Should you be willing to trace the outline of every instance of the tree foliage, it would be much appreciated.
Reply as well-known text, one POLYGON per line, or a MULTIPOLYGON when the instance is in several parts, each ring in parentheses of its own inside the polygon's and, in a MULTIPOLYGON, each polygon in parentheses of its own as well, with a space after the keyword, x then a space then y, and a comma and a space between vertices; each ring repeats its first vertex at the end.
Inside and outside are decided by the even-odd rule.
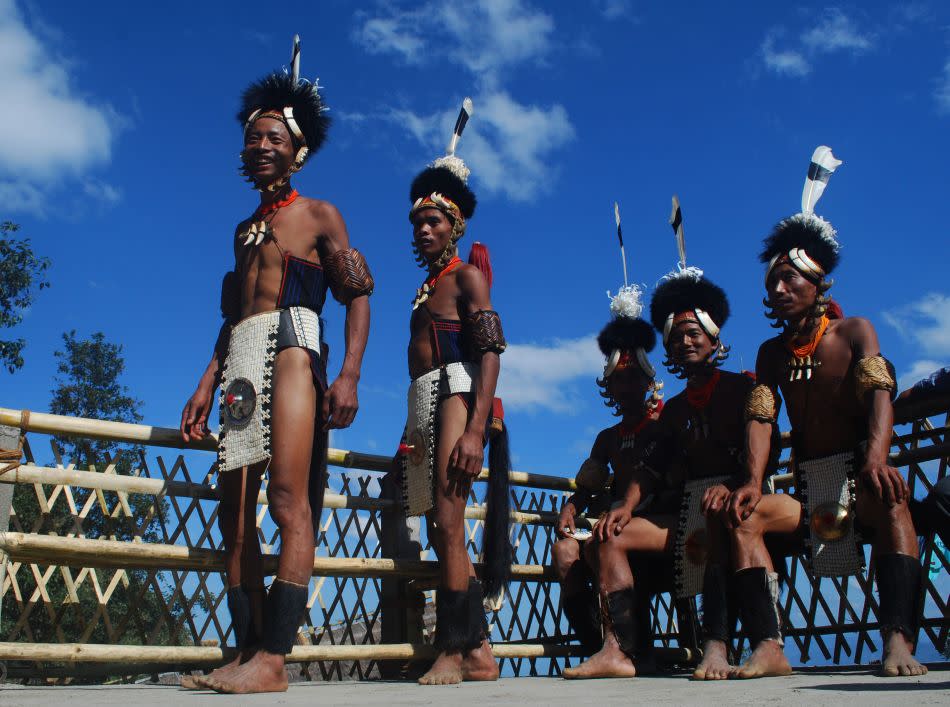
MULTIPOLYGON (((64 601, 68 595, 63 574, 55 573, 45 585, 58 615, 52 616, 37 606, 28 619, 28 630, 11 631, 20 616, 12 591, 4 598, 0 634, 6 640, 30 640, 38 642, 118 642, 136 644, 174 644, 188 641, 179 619, 184 611, 180 597, 172 600, 170 588, 163 575, 129 569, 116 587, 106 607, 114 633, 111 637, 104 620, 95 612, 99 601, 89 577, 77 589, 79 603, 64 601)), ((58 363, 50 407, 51 413, 130 423, 141 422, 140 401, 120 382, 125 366, 121 345, 109 342, 101 332, 83 340, 73 331, 63 334, 63 348, 55 353, 58 363)), ((166 500, 157 503, 151 495, 127 494, 127 503, 132 515, 114 512, 120 501, 117 493, 72 488, 76 509, 81 511, 91 497, 94 501, 84 519, 71 511, 62 497, 43 513, 33 486, 17 485, 13 502, 18 523, 24 532, 65 535, 81 532, 88 538, 104 538, 129 541, 136 537, 147 541, 162 542, 162 524, 169 508, 166 500), (102 510, 103 499, 109 512, 102 510)), ((144 448, 106 440, 58 437, 54 439, 64 460, 75 464, 76 468, 103 471, 112 463, 118 474, 131 474, 145 465, 144 448)), ((20 571, 17 577, 24 599, 30 598, 37 585, 31 573, 20 571)), ((100 589, 110 586, 117 572, 97 569, 100 589)), ((73 569, 74 581, 79 570, 73 569)))
MULTIPOLYGON (((19 225, 6 221, 0 223, 0 329, 13 327, 21 322, 25 311, 32 303, 36 292, 49 286, 45 276, 50 263, 48 258, 38 256, 34 253, 29 239, 20 238, 14 235, 19 231, 19 225)), ((26 342, 23 338, 8 340, 0 339, 0 365, 5 366, 11 374, 24 365, 22 352, 26 342)))

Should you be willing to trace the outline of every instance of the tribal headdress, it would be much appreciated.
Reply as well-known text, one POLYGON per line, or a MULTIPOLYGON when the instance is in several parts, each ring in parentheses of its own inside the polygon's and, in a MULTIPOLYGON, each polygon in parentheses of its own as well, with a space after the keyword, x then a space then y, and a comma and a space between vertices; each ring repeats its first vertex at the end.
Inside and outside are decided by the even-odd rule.
MULTIPOLYGON (((607 382, 611 375, 632 366, 638 366, 650 380, 655 377, 655 370, 648 358, 648 354, 656 345, 656 336, 650 324, 641 318, 643 308, 641 287, 627 282, 627 270, 618 203, 614 204, 614 212, 624 274, 624 284, 615 295, 608 293, 612 318, 598 335, 598 345, 606 360, 603 377, 597 380, 606 405, 613 408, 616 416, 621 414, 619 405, 607 391, 607 382)), ((655 408, 663 394, 659 392, 663 385, 654 381, 650 388, 653 393, 649 405, 655 408)))
MULTIPOLYGON (((320 95, 318 79, 311 82, 299 77, 300 59, 300 38, 295 34, 292 53, 290 74, 286 70, 272 73, 249 86, 243 93, 237 118, 246 133, 257 120, 270 117, 284 123, 292 137, 296 152, 294 160, 286 175, 265 187, 255 187, 261 190, 276 191, 286 184, 292 174, 299 170, 308 159, 319 150, 326 138, 330 120, 326 113, 328 109, 320 95)), ((241 172, 250 182, 254 181, 243 166, 241 172)))
MULTIPOLYGON (((820 146, 813 152, 802 195, 801 212, 779 222, 764 242, 764 248, 760 255, 760 261, 767 264, 766 279, 777 265, 787 263, 796 269, 807 279, 816 284, 819 291, 812 317, 819 319, 825 312, 832 301, 825 294, 834 281, 824 279, 838 264, 840 247, 836 237, 836 232, 830 223, 815 214, 814 209, 834 171, 842 164, 827 146, 820 146)), ((772 324, 777 328, 785 326, 769 308, 766 316, 777 321, 772 324)), ((763 304, 770 307, 767 297, 763 304)))
POLYGON ((673 208, 669 222, 675 234, 679 256, 678 269, 664 277, 656 287, 650 304, 650 316, 652 324, 662 335, 667 354, 664 364, 671 372, 681 378, 686 377, 685 370, 673 363, 669 353, 669 339, 673 328, 682 322, 691 321, 699 325, 716 346, 707 362, 711 366, 717 366, 727 359, 729 348, 721 342, 720 331, 730 314, 729 302, 724 291, 704 276, 703 271, 695 266, 687 266, 684 230, 681 208, 677 196, 672 197, 673 208))
MULTIPOLYGON (((453 225, 451 239, 445 250, 436 262, 437 267, 444 267, 457 252, 457 243, 465 231, 468 219, 472 217, 477 203, 475 195, 467 184, 470 171, 461 158, 455 155, 456 147, 469 118, 473 112, 473 104, 471 98, 465 98, 444 156, 435 160, 413 180, 410 190, 410 200, 412 204, 409 214, 410 221, 418 211, 427 208, 436 208, 448 217, 453 225)), ((416 251, 416 259, 421 267, 429 267, 424 257, 416 251)))

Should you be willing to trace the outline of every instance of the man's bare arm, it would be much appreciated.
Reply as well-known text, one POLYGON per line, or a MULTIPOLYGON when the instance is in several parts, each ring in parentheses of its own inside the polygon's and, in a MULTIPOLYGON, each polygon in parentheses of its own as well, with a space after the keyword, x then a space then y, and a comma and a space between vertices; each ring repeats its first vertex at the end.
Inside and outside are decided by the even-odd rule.
POLYGON ((724 508, 727 515, 727 523, 733 526, 739 525, 753 513, 761 498, 761 491, 771 452, 773 426, 777 423, 780 401, 778 389, 778 376, 774 366, 775 357, 769 350, 775 341, 766 341, 759 349, 756 365, 756 385, 745 405, 745 464, 747 477, 743 485, 730 494, 724 508))
POLYGON ((336 208, 324 202, 317 202, 318 216, 324 225, 324 236, 320 244, 320 255, 329 279, 334 297, 346 307, 344 330, 345 351, 340 371, 324 396, 323 405, 324 429, 345 428, 352 424, 358 409, 357 387, 369 332, 370 318, 369 295, 372 289, 372 280, 360 255, 351 250, 347 230, 342 217, 336 208), (363 285, 349 281, 355 271, 363 285))
MULTIPOLYGON (((893 409, 890 391, 883 389, 870 389, 864 396, 864 403, 868 417, 868 438, 864 464, 860 474, 863 481, 882 500, 891 505, 904 502, 909 497, 909 489, 902 475, 887 462, 893 433, 893 409)), ((876 332, 870 322, 861 318, 853 318, 848 321, 853 357, 856 366, 861 360, 880 356, 880 348, 876 332)))

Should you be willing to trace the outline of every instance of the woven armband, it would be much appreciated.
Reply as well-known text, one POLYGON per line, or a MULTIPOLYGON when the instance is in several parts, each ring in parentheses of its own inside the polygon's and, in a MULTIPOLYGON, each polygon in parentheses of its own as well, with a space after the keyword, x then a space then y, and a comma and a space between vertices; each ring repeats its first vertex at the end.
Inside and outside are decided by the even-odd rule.
POLYGON ((240 296, 240 286, 238 277, 236 272, 233 271, 226 273, 222 281, 221 294, 221 300, 220 304, 222 317, 228 325, 235 325, 241 319, 240 296))
POLYGON ((582 464, 575 478, 576 488, 591 492, 600 492, 606 487, 609 477, 609 470, 605 464, 592 458, 588 458, 582 464))
POLYGON ((324 259, 324 267, 330 289, 335 299, 342 304, 348 305, 356 298, 364 295, 368 296, 372 294, 374 287, 374 281, 364 258, 360 252, 353 248, 339 250, 324 259))
POLYGON ((777 413, 775 397, 771 388, 764 384, 757 384, 750 391, 746 401, 745 407, 744 418, 747 422, 751 420, 766 423, 775 423, 777 418, 777 413))
POLYGON ((892 365, 881 354, 864 358, 856 363, 854 369, 855 385, 858 399, 863 403, 870 391, 879 390, 885 390, 892 394, 896 389, 896 385, 892 365))
POLYGON ((468 317, 466 321, 468 326, 471 344, 474 351, 478 353, 494 352, 500 354, 505 350, 506 344, 498 312, 491 310, 479 310, 468 317))

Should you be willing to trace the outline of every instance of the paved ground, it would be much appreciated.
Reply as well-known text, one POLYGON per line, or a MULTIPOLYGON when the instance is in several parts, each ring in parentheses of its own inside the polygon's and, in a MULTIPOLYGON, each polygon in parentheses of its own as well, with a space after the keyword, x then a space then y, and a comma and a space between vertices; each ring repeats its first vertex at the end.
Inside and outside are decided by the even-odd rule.
POLYGON ((174 687, 151 685, 29 688, 7 685, 0 686, 0 703, 4 707, 44 705, 119 705, 140 707, 203 703, 317 705, 439 705, 449 703, 454 707, 523 703, 536 705, 551 704, 591 705, 623 704, 674 705, 724 704, 761 706, 849 704, 859 707, 874 705, 950 705, 950 666, 943 666, 921 678, 901 680, 879 678, 867 672, 836 672, 802 673, 785 678, 700 684, 691 682, 682 677, 664 677, 576 682, 553 678, 508 678, 495 683, 468 683, 461 686, 425 687, 410 684, 385 682, 333 683, 296 683, 287 693, 234 698, 230 699, 209 693, 187 693, 174 687))

